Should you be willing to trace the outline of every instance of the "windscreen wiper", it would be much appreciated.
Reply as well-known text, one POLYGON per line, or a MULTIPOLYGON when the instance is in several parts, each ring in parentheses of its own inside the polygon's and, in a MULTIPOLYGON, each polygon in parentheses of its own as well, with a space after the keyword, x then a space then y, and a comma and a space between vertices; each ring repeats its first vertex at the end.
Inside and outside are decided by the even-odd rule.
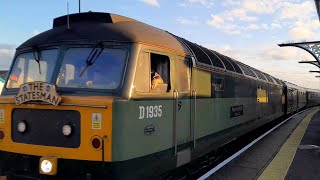
POLYGON ((41 61, 41 53, 37 47, 33 47, 33 53, 35 61, 38 63, 39 74, 41 74, 40 59, 41 61))
POLYGON ((93 48, 88 57, 86 60, 86 65, 82 71, 81 72, 79 76, 80 77, 85 73, 89 66, 93 65, 95 61, 96 61, 103 51, 104 49, 103 43, 102 42, 98 42, 95 47, 96 48, 93 48))

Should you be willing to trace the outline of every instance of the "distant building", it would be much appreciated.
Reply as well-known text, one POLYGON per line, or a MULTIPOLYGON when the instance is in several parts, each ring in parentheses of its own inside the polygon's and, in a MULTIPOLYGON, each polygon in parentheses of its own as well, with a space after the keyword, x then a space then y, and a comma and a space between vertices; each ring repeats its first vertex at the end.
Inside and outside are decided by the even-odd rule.
POLYGON ((1 94, 5 81, 8 71, 0 70, 0 94, 1 94))

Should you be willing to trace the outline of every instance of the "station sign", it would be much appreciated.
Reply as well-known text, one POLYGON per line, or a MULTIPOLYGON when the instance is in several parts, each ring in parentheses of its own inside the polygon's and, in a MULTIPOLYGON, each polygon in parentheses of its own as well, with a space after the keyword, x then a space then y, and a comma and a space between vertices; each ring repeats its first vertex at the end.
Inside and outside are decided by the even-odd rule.
POLYGON ((55 85, 44 82, 37 81, 35 82, 31 82, 20 85, 20 88, 18 93, 15 97, 15 103, 18 105, 30 101, 42 101, 56 106, 60 103, 61 99, 61 97, 57 94, 55 85))

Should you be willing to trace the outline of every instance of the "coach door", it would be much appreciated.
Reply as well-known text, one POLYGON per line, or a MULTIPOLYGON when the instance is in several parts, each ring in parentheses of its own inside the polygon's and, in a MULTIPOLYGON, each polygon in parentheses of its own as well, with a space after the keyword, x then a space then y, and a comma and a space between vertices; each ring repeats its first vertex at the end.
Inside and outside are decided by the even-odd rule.
POLYGON ((190 161, 191 151, 191 121, 191 105, 190 92, 191 78, 190 59, 185 57, 177 57, 175 65, 175 79, 176 79, 174 87, 174 105, 175 109, 174 128, 174 140, 175 154, 177 157, 177 166, 180 166, 190 161))

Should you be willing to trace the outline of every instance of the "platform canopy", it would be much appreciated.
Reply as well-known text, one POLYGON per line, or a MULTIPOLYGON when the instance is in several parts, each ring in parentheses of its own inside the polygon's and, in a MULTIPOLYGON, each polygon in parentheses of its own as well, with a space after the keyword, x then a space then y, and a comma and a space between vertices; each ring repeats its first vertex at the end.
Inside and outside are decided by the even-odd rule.
POLYGON ((288 43, 278 44, 280 47, 291 46, 300 48, 306 51, 312 55, 315 59, 317 61, 304 61, 301 63, 305 63, 309 62, 311 64, 315 65, 319 67, 320 63, 320 41, 312 41, 308 42, 298 42, 288 43))
MULTIPOLYGON (((309 63, 317 66, 320 67, 320 41, 313 41, 307 42, 303 41, 305 42, 294 42, 278 44, 280 47, 291 46, 300 48, 306 51, 312 55, 315 59, 317 61, 303 61, 299 63, 309 63)), ((320 22, 320 0, 315 0, 315 4, 319 20, 320 22)))
MULTIPOLYGON (((278 44, 281 47, 291 46, 299 48, 304 50, 311 54, 315 59, 315 61, 301 61, 298 63, 306 63, 314 65, 320 68, 320 41, 312 41, 308 42, 305 41, 301 42, 293 42, 278 44)), ((320 0, 315 0, 315 4, 319 20, 320 22, 320 0)), ((315 72, 320 73, 320 71, 309 71, 311 72, 315 72)))

